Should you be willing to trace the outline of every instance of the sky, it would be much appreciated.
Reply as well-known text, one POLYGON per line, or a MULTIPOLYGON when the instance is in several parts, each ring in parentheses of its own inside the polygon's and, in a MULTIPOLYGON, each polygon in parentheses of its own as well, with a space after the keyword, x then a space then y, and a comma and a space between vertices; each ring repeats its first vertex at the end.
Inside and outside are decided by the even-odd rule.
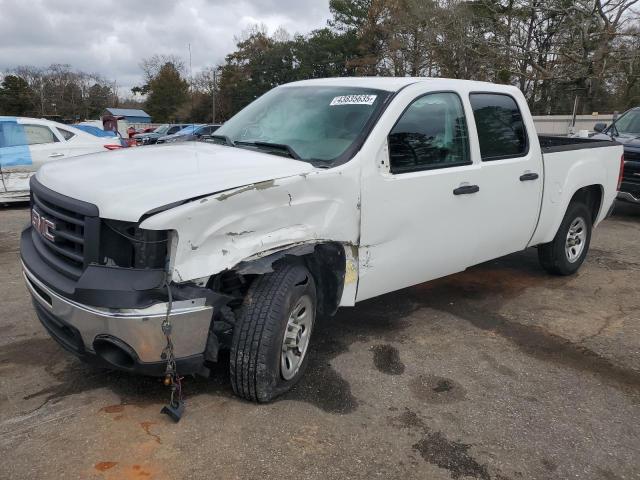
POLYGON ((129 96, 131 87, 142 83, 140 59, 157 54, 174 54, 183 58, 188 69, 189 56, 188 45, 191 44, 192 66, 193 74, 206 67, 221 63, 226 55, 234 50, 237 37, 253 25, 263 24, 271 34, 281 26, 290 33, 304 33, 325 26, 329 16, 328 0, 130 0, 0 0, 0 73, 19 65, 29 65, 44 67, 54 63, 69 64, 75 69, 103 75, 107 79, 117 81, 119 95, 129 96))

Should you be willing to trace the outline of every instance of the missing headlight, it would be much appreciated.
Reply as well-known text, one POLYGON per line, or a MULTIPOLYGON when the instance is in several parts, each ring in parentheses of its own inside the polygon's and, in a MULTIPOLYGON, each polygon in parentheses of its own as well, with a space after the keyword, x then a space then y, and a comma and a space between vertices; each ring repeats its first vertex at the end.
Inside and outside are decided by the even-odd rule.
POLYGON ((100 265, 115 266, 126 268, 163 268, 167 259, 169 232, 165 230, 147 230, 139 228, 138 223, 113 220, 103 220, 101 224, 100 247, 100 265))

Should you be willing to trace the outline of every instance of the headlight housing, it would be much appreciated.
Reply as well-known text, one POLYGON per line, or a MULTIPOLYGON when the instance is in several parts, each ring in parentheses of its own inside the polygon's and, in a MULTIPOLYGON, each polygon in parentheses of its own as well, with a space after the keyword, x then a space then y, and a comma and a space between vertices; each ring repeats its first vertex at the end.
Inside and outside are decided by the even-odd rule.
POLYGON ((103 219, 101 225, 99 248, 99 264, 109 266, 116 266, 124 268, 151 269, 164 268, 166 264, 169 250, 169 230, 147 230, 139 228, 138 223, 103 219))

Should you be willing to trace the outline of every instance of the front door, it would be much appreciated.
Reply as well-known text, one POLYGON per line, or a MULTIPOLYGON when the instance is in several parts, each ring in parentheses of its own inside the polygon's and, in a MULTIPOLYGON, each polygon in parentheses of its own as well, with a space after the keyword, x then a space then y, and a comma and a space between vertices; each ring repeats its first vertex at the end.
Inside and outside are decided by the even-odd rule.
POLYGON ((418 95, 411 101, 389 133, 376 162, 379 168, 371 169, 363 167, 359 279, 357 301, 463 270, 469 266, 473 256, 474 233, 482 226, 477 214, 477 201, 480 166, 472 162, 466 116, 462 100, 458 94, 450 92, 437 92, 418 95))
POLYGON ((45 125, 25 123, 20 118, 0 122, 0 163, 2 167, 2 175, 3 185, 7 192, 24 192, 29 190, 29 179, 37 171, 40 166, 48 161, 64 158, 66 151, 64 143, 51 128, 45 125))

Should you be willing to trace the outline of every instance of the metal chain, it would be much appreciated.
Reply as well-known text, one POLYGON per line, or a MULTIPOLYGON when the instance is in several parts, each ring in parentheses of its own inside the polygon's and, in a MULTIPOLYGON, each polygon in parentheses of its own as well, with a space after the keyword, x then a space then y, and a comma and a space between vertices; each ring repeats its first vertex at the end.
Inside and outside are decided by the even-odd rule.
POLYGON ((167 361, 164 382, 166 386, 171 386, 171 392, 170 405, 175 408, 182 400, 181 379, 178 375, 174 351, 174 347, 171 336, 172 332, 172 327, 170 318, 173 300, 168 277, 168 273, 165 283, 167 288, 168 300, 166 315, 161 325, 162 331, 166 338, 167 343, 162 352, 161 357, 167 361))

